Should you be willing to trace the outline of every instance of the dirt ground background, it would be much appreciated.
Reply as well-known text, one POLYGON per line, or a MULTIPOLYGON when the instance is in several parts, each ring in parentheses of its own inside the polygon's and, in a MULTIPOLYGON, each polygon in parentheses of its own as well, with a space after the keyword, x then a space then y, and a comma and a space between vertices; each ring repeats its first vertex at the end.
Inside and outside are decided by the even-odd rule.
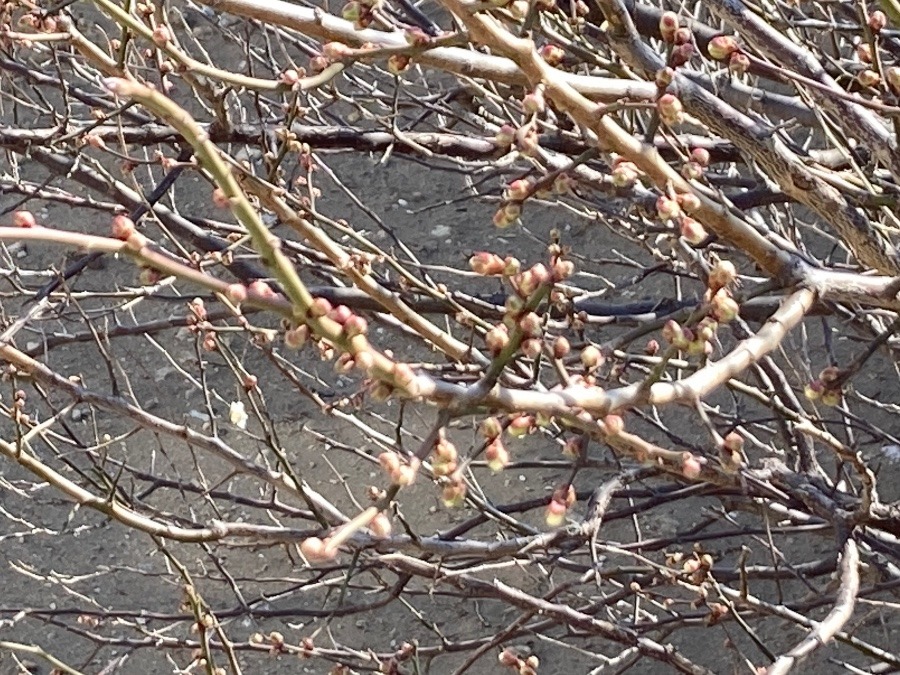
MULTIPOLYGON (((74 510, 70 503, 4 459, 0 473, 0 608, 110 608, 126 614, 105 620, 106 635, 153 640, 148 631, 161 629, 152 613, 176 614, 183 600, 180 582, 157 543, 87 509, 74 510)), ((582 282, 621 302, 672 293, 674 279, 655 274, 629 284, 635 271, 629 262, 643 252, 599 223, 569 218, 563 209, 528 208, 523 227, 501 232, 491 227, 492 202, 471 198, 470 184, 456 173, 395 156, 382 165, 379 157, 324 152, 322 157, 350 191, 358 195, 439 279, 446 264, 462 269, 471 252, 484 249, 513 254, 529 264, 541 260, 551 228, 558 228, 574 251, 582 282)), ((303 611, 320 606, 324 594, 303 588, 312 573, 286 548, 209 549, 169 543, 164 546, 191 570, 206 600, 218 613, 237 615, 224 621, 230 640, 245 643, 254 632, 280 631, 293 643, 316 632, 316 645, 340 644, 382 651, 414 639, 433 645, 438 634, 456 640, 494 633, 517 618, 518 613, 491 601, 464 602, 419 588, 408 605, 396 602, 378 611, 325 621, 303 617, 303 611), (242 600, 283 615, 263 620, 240 610, 242 600), (244 595, 239 599, 221 579, 226 568, 244 595)), ((263 430, 252 424, 245 433, 226 423, 228 405, 241 388, 220 358, 208 354, 201 370, 193 337, 172 330, 154 343, 143 335, 118 339, 107 345, 116 360, 128 365, 127 386, 150 413, 209 431, 205 400, 196 378, 203 376, 211 392, 222 438, 251 458, 264 451, 263 430)), ((381 476, 369 456, 378 446, 352 425, 321 415, 315 406, 283 384, 268 389, 267 407, 280 442, 298 472, 339 506, 351 512, 366 486, 381 476)), ((86 673, 173 673, 190 661, 184 650, 100 648, 51 622, 0 614, 0 640, 34 642, 86 673)), ((209 486, 227 478, 227 467, 170 439, 140 431, 115 444, 110 454, 125 458, 133 468, 179 476, 201 475, 209 486)), ((677 509, 666 506, 607 522, 601 536, 608 541, 633 541, 637 527, 644 537, 674 537, 670 551, 681 549, 676 538, 721 509, 717 500, 699 498, 677 509)), ((763 663, 733 622, 714 627, 696 626, 672 639, 686 655, 708 663, 710 654, 721 654, 716 673, 750 672, 727 643, 734 642, 763 663)), ((541 657, 541 675, 587 673, 601 665, 594 653, 609 650, 600 640, 580 640, 576 651, 535 635, 512 643, 541 657)), ((498 504, 546 494, 568 474, 561 462, 558 470, 538 472, 514 469, 483 481, 484 491, 498 504)), ((434 532, 471 515, 466 510, 447 512, 433 487, 423 482, 403 494, 399 509, 417 531, 434 532)), ((112 381, 93 344, 88 343, 51 351, 45 361, 59 373, 80 376, 86 385, 108 393, 112 381)), ((229 513, 217 513, 203 497, 161 487, 145 498, 162 513, 190 511, 193 518, 259 519, 260 509, 235 505, 229 513)), ((862 604, 848 628, 889 650, 895 648, 900 629, 896 607, 862 604)), ((360 382, 335 375, 307 350, 290 356, 310 384, 330 399, 354 394, 360 382)), ((110 259, 79 277, 73 291, 133 287, 137 273, 127 262, 110 259)), ((388 237, 330 181, 322 178, 323 208, 365 229, 375 241, 389 247, 388 237)), ((860 393, 887 402, 900 402, 897 373, 876 358, 855 386, 860 393)), ((126 421, 79 406, 68 414, 72 433, 89 439, 97 433, 122 434, 131 428, 126 421)), ((134 313, 143 320, 184 314, 184 302, 194 291, 180 282, 169 291, 139 302, 134 313)), ((208 186, 188 172, 174 187, 178 207, 187 214, 222 218, 209 204, 208 186)), ((326 663, 281 656, 250 659, 242 653, 246 673, 326 673, 326 663)), ((89 232, 106 232, 107 217, 73 220, 68 207, 46 203, 37 215, 45 225, 89 232)), ((789 559, 808 560, 827 555, 834 547, 828 532, 781 540, 789 559)), ((34 246, 6 253, 8 261, 33 269, 58 269, 65 263, 63 250, 34 246)), ((783 349, 824 354, 822 322, 816 319, 790 337, 783 349)), ((796 643, 803 633, 773 620, 760 628, 759 637, 776 653, 796 643)), ((514 446, 515 460, 560 460, 558 446, 539 436, 514 446)), ((501 569, 496 575, 538 594, 547 578, 528 567, 501 569)), ((660 413, 675 438, 697 439, 697 423, 681 409, 660 413)), ((258 352, 236 339, 232 345, 247 370, 267 379, 276 377, 258 352)), ((406 411, 404 430, 409 443, 426 431, 436 411, 420 408, 406 411)), ((367 423, 392 436, 398 403, 360 413, 367 423)), ((836 673, 848 671, 828 660, 839 652, 829 645, 795 672, 836 673)), ((900 499, 896 465, 880 461, 882 499, 900 499)), ((391 327, 379 326, 372 341, 390 344, 400 356, 417 356, 391 327)), ((2 283, 3 312, 10 318, 24 310, 24 300, 10 284, 2 283)), ((25 673, 20 657, 0 648, 0 675, 25 673)), ((737 559, 741 540, 719 540, 715 553, 723 563, 737 559)), ((450 673, 464 657, 452 654, 434 661, 428 673, 450 673)), ((900 416, 894 412, 868 421, 900 436, 900 416)), ((501 673, 493 651, 468 671, 474 674, 501 673)), ((460 444, 472 443, 474 420, 461 420, 452 431, 460 444)), ((627 671, 649 675, 671 671, 654 662, 642 659, 627 671)), ((582 472, 578 489, 593 489, 605 472, 582 472)), ((846 336, 835 335, 834 350, 845 356, 857 348, 846 336)), ((621 328, 590 329, 588 337, 602 343, 621 328)), ((348 588, 344 602, 366 602, 366 588, 348 588)), ((188 636, 191 622, 179 620, 166 629, 176 636, 188 636)), ((45 175, 25 160, 21 166, 26 177, 38 180, 45 175)), ((30 673, 48 673, 47 665, 25 658, 30 673)), ((78 327, 47 320, 43 330, 74 330, 78 327)), ((498 192, 502 176, 485 169, 484 176, 498 192)), ((882 447, 863 443, 863 452, 876 458, 882 447)), ((754 593, 772 597, 773 585, 763 583, 754 593)), ((810 594, 826 591, 827 580, 819 579, 810 594)), ((0 209, 13 202, 12 196, 0 196, 0 209)), ((604 448, 593 449, 598 457, 608 457, 604 448)), ((624 556, 609 563, 629 564, 624 556)), ((13 393, 6 383, 3 400, 13 393)))

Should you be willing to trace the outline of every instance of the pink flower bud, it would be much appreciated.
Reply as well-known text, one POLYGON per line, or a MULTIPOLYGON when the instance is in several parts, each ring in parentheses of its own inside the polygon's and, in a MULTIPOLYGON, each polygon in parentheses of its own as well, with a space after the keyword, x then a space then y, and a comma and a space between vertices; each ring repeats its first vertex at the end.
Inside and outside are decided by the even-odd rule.
POLYGON ((534 431, 535 425, 535 421, 533 417, 529 415, 520 415, 513 418, 512 419, 507 427, 507 431, 513 438, 520 438, 534 431))
POLYGON ((492 221, 495 226, 502 229, 514 224, 521 214, 521 206, 516 203, 507 203, 494 214, 492 221))
MULTIPOLYGON (((13 226, 20 228, 34 228, 38 226, 35 216, 31 211, 25 210, 18 210, 13 213, 13 226)), ((124 218, 124 216, 118 216, 112 220, 115 226, 116 218, 120 217, 124 218)), ((127 236, 123 237, 116 237, 124 240, 128 238, 127 236)), ((134 225, 135 224, 131 223, 133 229, 134 225)), ((115 233, 115 227, 114 230, 114 237, 115 233)))
POLYGON ((226 209, 230 208, 230 202, 227 196, 222 188, 216 187, 212 193, 212 200, 214 205, 218 208, 222 209, 226 209))
POLYGON ((516 133, 516 129, 510 125, 506 124, 501 127, 494 138, 494 142, 501 148, 509 148, 515 140, 516 133))
POLYGON ((698 147, 692 149, 690 153, 690 159, 704 167, 708 166, 711 158, 709 152, 706 148, 698 147))
POLYGON ((484 419, 479 428, 479 431, 482 436, 488 440, 492 440, 498 437, 502 434, 502 424, 495 416, 484 419))
POLYGON ((861 63, 870 64, 873 62, 871 46, 867 43, 860 43, 856 48, 856 54, 861 63))
POLYGON ((892 91, 896 94, 900 92, 900 67, 896 66, 891 66, 884 70, 885 78, 892 91))
POLYGON ((739 433, 732 431, 727 434, 723 440, 723 447, 732 452, 742 452, 744 445, 744 438, 739 433))
POLYGON ((692 33, 690 29, 686 27, 682 27, 675 31, 674 38, 674 43, 677 45, 681 45, 688 44, 692 42, 692 33))
POLYGON ((661 196, 657 199, 656 206, 660 219, 665 220, 677 218, 680 214, 680 208, 677 201, 666 196, 661 196))
POLYGON ((657 87, 664 90, 672 83, 675 73, 674 69, 670 67, 665 67, 656 71, 654 79, 657 87))
POLYGON ((365 335, 367 332, 367 323, 366 319, 352 313, 343 324, 343 331, 348 338, 352 338, 359 335, 365 335))
POLYGON ((887 25, 887 18, 884 12, 880 10, 876 10, 869 15, 868 22, 869 27, 873 32, 877 33, 884 29, 887 25))
POLYGON ((542 58, 551 66, 559 66, 563 61, 565 57, 565 51, 561 47, 551 44, 544 44, 539 52, 542 58))
POLYGON ((694 212, 701 208, 702 204, 699 197, 693 193, 683 193, 678 195, 677 200, 683 211, 690 213, 694 212))
POLYGON ((506 277, 510 277, 519 273, 521 269, 521 262, 516 258, 508 255, 503 261, 504 265, 501 274, 506 277))
POLYGON ((662 95, 657 102, 657 107, 660 118, 663 122, 669 125, 674 125, 680 123, 683 119, 683 107, 680 100, 674 95, 668 93, 662 95))
POLYGON ((504 199, 511 201, 516 201, 520 202, 525 200, 532 192, 533 183, 527 179, 518 179, 511 182, 507 187, 504 193, 504 199))
POLYGON ((166 45, 171 39, 171 34, 168 27, 165 25, 159 25, 152 31, 152 40, 156 45, 161 47, 166 45))
POLYGON ((739 314, 740 309, 738 304, 734 299, 726 288, 720 288, 715 294, 712 299, 712 316, 718 321, 722 323, 728 323, 734 320, 739 314))
POLYGON ((574 263, 570 260, 559 258, 557 258, 552 265, 554 281, 563 281, 571 277, 574 272, 574 263))
POLYGON ((497 324, 487 331, 485 335, 485 344, 488 350, 495 356, 499 354, 506 348, 509 343, 509 338, 508 331, 505 325, 501 324, 497 324))
POLYGON ((580 357, 581 362, 586 369, 592 370, 602 366, 605 360, 600 350, 595 345, 587 345, 582 351, 580 357))
POLYGON ((553 346, 553 354, 554 358, 559 359, 565 358, 570 353, 571 349, 568 339, 562 336, 558 336, 554 341, 553 346))
POLYGON ((674 320, 671 319, 666 322, 661 332, 664 339, 670 344, 679 349, 685 348, 687 342, 684 330, 680 324, 674 320))
POLYGON ((528 124, 516 130, 516 147, 523 156, 530 157, 536 155, 539 145, 539 136, 537 130, 533 124, 528 124))
POLYGON ((729 71, 738 76, 744 75, 750 69, 750 61, 748 56, 740 52, 734 52, 729 59, 729 71))
POLYGON ((308 315, 312 318, 320 318, 329 314, 332 309, 332 305, 326 298, 320 297, 313 298, 313 300, 308 310, 308 315))
POLYGON ((708 45, 708 50, 709 56, 715 60, 722 61, 729 59, 731 55, 739 50, 738 45, 734 37, 726 35, 721 35, 713 38, 708 45))
POLYGON ((697 162, 690 161, 681 166, 681 175, 687 180, 697 180, 701 178, 704 172, 703 167, 697 162))
POLYGON ((604 417, 603 421, 607 436, 614 437, 620 435, 624 430, 624 420, 620 415, 614 414, 609 414, 604 417))
POLYGON ((534 312, 529 312, 519 319, 519 327, 526 337, 539 337, 542 332, 542 322, 540 317, 534 312))
POLYGON ((613 168, 611 175, 613 185, 618 188, 627 188, 632 186, 637 180, 640 174, 637 168, 633 163, 627 162, 623 162, 613 168))
POLYGON ((328 318, 342 325, 352 316, 352 310, 345 305, 339 305, 332 308, 327 314, 328 318))
POLYGON ((646 344, 644 349, 644 353, 649 356, 654 356, 660 351, 660 346, 657 340, 651 339, 646 344))
POLYGON ((376 538, 388 538, 391 534, 392 528, 390 520, 383 512, 379 512, 369 524, 369 529, 376 538))
POLYGON ((538 115, 543 114, 546 110, 546 100, 542 90, 537 89, 533 92, 530 92, 524 96, 522 102, 523 112, 527 115, 538 115))
POLYGON ((280 78, 279 78, 281 82, 289 86, 292 86, 300 81, 300 75, 296 69, 290 68, 292 69, 287 69, 281 73, 280 78))
POLYGON ((389 57, 387 65, 388 65, 388 70, 391 74, 398 75, 408 69, 411 63, 411 59, 409 55, 403 54, 394 54, 389 57))
POLYGON ((729 286, 734 283, 737 278, 737 272, 734 264, 727 260, 718 260, 710 271, 708 279, 708 283, 710 290, 717 291, 721 288, 729 286))
POLYGON ((676 33, 679 27, 679 19, 677 13, 670 11, 666 11, 661 15, 659 23, 659 28, 662 39, 666 42, 670 43, 674 42, 676 33))
POLYGON ((695 49, 693 44, 687 41, 686 43, 677 45, 672 51, 669 63, 672 68, 677 68, 689 62, 695 53, 695 49))
POLYGON ((301 553, 311 562, 322 562, 333 559, 336 555, 336 551, 329 551, 326 547, 325 541, 317 537, 309 537, 302 542, 300 546, 301 553))
POLYGON ((682 454, 681 472, 684 477, 690 480, 696 480, 701 474, 702 470, 702 466, 699 460, 690 452, 686 452, 682 454))
POLYGON ((322 47, 322 54, 330 60, 335 61, 350 55, 353 51, 346 44, 339 42, 327 42, 322 47))
POLYGON ((247 299, 247 287, 239 283, 235 283, 233 284, 229 284, 225 292, 226 297, 235 305, 239 305, 247 299))
POLYGON ((309 338, 310 334, 309 327, 305 324, 301 324, 301 325, 286 331, 284 337, 285 345, 291 349, 299 349, 305 345, 309 338))
POLYGON ((530 359, 536 359, 542 352, 543 345, 541 340, 536 338, 530 338, 522 341, 520 345, 520 349, 523 355, 530 359))
POLYGON ((492 441, 485 450, 485 458, 491 471, 497 473, 503 470, 510 462, 509 454, 499 437, 492 441))
POLYGON ((488 276, 497 275, 503 272, 505 265, 503 260, 495 254, 487 252, 476 252, 469 260, 470 268, 477 274, 488 276))
POLYGON ((690 243, 696 246, 701 244, 706 240, 708 236, 702 225, 694 219, 689 217, 683 217, 681 221, 680 232, 682 237, 690 243))
POLYGON ((880 82, 880 76, 873 70, 868 69, 860 71, 857 75, 857 80, 861 86, 869 88, 870 87, 877 87, 880 82))
POLYGON ((547 507, 545 515, 545 521, 548 527, 560 527, 565 521, 565 517, 568 510, 565 504, 552 499, 547 507))
POLYGON ((117 215, 112 218, 111 228, 112 236, 117 239, 124 241, 127 241, 136 231, 135 223, 128 217, 124 215, 117 215))
POLYGON ((465 484, 461 482, 454 482, 443 487, 441 497, 443 503, 445 507, 450 508, 458 507, 464 505, 466 492, 465 484))

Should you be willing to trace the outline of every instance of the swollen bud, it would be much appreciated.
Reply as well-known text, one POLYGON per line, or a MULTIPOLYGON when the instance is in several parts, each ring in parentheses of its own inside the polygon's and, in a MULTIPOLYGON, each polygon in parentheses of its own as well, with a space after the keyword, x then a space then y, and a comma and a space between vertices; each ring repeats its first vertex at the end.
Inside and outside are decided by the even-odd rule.
POLYGON ((738 51, 739 47, 734 37, 725 35, 712 38, 708 45, 708 52, 711 58, 721 61, 724 61, 730 58, 732 54, 738 51))
POLYGON ((657 107, 659 114, 661 120, 670 126, 680 123, 683 119, 683 107, 679 99, 673 94, 667 93, 660 97, 657 102, 657 107))
POLYGON ((876 10, 869 15, 868 22, 869 27, 873 32, 877 33, 884 29, 887 25, 887 18, 884 12, 880 10, 876 10))
POLYGON ((659 23, 659 28, 662 39, 666 42, 671 43, 675 42, 675 36, 679 26, 679 21, 678 16, 675 12, 667 11, 661 15, 659 23))

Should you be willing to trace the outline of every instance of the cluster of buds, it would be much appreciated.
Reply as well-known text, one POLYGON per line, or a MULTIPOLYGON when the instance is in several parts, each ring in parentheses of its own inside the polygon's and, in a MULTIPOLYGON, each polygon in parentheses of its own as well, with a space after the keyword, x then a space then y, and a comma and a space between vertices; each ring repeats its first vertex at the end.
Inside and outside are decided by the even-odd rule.
POLYGON ((498 656, 498 662, 502 665, 514 669, 517 675, 537 675, 538 669, 540 663, 538 657, 532 654, 524 658, 518 654, 514 649, 506 648, 498 656))
POLYGON ((372 1, 368 0, 352 0, 344 5, 341 11, 342 18, 347 21, 353 22, 356 29, 363 29, 369 27, 375 19, 375 10, 381 5, 379 0, 372 1))
POLYGON ((559 487, 555 490, 546 509, 545 516, 545 522, 550 527, 559 527, 565 522, 565 518, 568 511, 574 504, 576 500, 575 488, 570 484, 559 487))
POLYGON ((693 355, 710 355, 713 349, 710 339, 715 333, 717 326, 716 321, 710 317, 706 317, 693 329, 681 326, 676 320, 668 320, 662 330, 662 337, 675 348, 693 355))
POLYGON ((689 28, 679 26, 679 18, 674 12, 668 11, 661 15, 659 25, 660 34, 664 42, 673 45, 670 55, 669 64, 672 68, 676 68, 687 63, 694 54, 693 35, 689 28))
POLYGON ((449 480, 442 485, 441 500, 445 507, 450 508, 455 508, 463 505, 465 501, 466 491, 466 485, 461 475, 457 472, 449 476, 449 480))
POLYGON ((338 553, 338 549, 330 545, 330 541, 328 538, 324 539, 317 537, 307 537, 300 545, 300 551, 305 558, 310 562, 326 562, 335 559, 338 553))
MULTIPOLYGON (((523 298, 527 298, 534 294, 538 289, 550 283, 554 278, 554 273, 542 263, 537 263, 530 268, 511 277, 511 281, 519 296, 523 298)), ((507 307, 508 313, 511 308, 507 307)))
POLYGON ((521 204, 516 202, 506 202, 493 214, 492 221, 495 227, 502 229, 507 228, 516 223, 521 214, 521 204))
POLYGON ((534 191, 534 181, 526 178, 521 178, 513 181, 507 185, 503 193, 503 199, 508 202, 516 202, 520 203, 525 201, 534 191))
POLYGON ((56 33, 59 29, 59 23, 55 17, 46 14, 39 9, 35 9, 19 18, 19 26, 31 29, 39 33, 56 33))
POLYGON ((410 486, 414 481, 421 463, 417 457, 412 456, 405 460, 396 452, 392 451, 388 451, 380 454, 378 458, 379 464, 391 480, 393 484, 402 487, 410 486))
POLYGON ((477 274, 484 276, 511 276, 519 273, 521 265, 520 261, 514 257, 510 256, 503 258, 496 254, 482 251, 483 252, 477 252, 470 257, 469 262, 470 268, 477 274))
POLYGON ((830 366, 823 369, 819 374, 817 378, 808 383, 805 387, 804 391, 806 398, 812 401, 820 401, 825 405, 832 407, 839 405, 842 397, 842 389, 844 382, 844 377, 845 373, 835 366, 830 366))
POLYGON ((449 476, 457 470, 458 466, 458 451, 454 444, 446 438, 444 430, 442 429, 436 442, 432 455, 432 470, 435 476, 449 476))
MULTIPOLYGON (((696 148, 691 151, 688 161, 682 166, 681 171, 682 176, 688 180, 695 180, 699 179, 703 176, 705 168, 709 165, 710 159, 710 152, 704 148, 696 148)), ((685 195, 678 195, 683 197, 685 195)))
POLYGON ((737 431, 732 431, 727 434, 722 441, 719 448, 720 461, 723 469, 728 473, 735 473, 740 470, 744 463, 744 456, 743 452, 744 442, 744 438, 737 431))
POLYGON ((682 573, 686 575, 692 584, 698 585, 704 582, 712 568, 714 562, 711 555, 704 553, 695 553, 694 556, 685 560, 682 565, 682 573))

